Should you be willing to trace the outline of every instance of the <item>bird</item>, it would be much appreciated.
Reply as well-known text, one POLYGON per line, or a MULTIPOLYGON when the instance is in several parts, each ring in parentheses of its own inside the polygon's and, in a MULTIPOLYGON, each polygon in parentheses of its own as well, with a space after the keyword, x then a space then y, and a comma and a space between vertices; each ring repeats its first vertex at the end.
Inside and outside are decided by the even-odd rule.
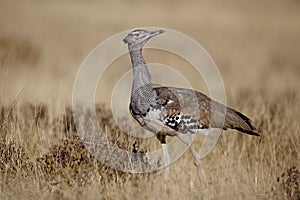
MULTIPOLYGON (((246 134, 256 136, 260 136, 255 127, 247 116, 231 108, 212 99, 201 92, 186 88, 170 87, 163 86, 154 88, 151 79, 151 75, 146 62, 143 56, 143 46, 153 37, 166 32, 161 29, 153 31, 149 31, 144 29, 135 29, 129 33, 123 40, 128 48, 131 60, 133 72, 133 79, 129 107, 130 114, 143 128, 155 134, 160 143, 165 147, 167 136, 173 137, 177 137, 184 143, 188 145, 194 157, 194 164, 199 167, 200 165, 200 158, 193 146, 192 141, 192 135, 198 133, 206 135, 208 130, 212 128, 222 129, 220 130, 234 129, 246 134)), ((166 153, 165 162, 169 163, 169 157, 167 151, 162 151, 166 153)))

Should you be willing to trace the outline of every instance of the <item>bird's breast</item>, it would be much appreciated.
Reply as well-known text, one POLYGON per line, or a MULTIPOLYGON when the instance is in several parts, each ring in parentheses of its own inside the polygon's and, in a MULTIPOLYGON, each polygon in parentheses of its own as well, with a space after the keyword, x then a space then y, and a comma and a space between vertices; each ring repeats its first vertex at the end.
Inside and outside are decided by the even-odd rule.
POLYGON ((161 113, 161 109, 157 107, 153 106, 151 106, 147 111, 146 113, 142 115, 140 114, 134 113, 132 109, 130 109, 130 112, 134 119, 143 127, 148 130, 152 132, 157 133, 161 131, 164 125, 162 120, 161 113))

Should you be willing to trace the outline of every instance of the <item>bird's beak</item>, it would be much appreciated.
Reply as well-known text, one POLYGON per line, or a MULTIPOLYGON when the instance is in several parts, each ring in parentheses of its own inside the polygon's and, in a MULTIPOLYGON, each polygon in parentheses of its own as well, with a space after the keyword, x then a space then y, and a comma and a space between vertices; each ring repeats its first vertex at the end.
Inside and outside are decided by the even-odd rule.
POLYGON ((123 40, 123 41, 126 45, 128 43, 127 38, 126 36, 123 40))
POLYGON ((158 30, 150 32, 151 34, 150 33, 150 38, 157 35, 161 34, 165 32, 164 30, 158 30))

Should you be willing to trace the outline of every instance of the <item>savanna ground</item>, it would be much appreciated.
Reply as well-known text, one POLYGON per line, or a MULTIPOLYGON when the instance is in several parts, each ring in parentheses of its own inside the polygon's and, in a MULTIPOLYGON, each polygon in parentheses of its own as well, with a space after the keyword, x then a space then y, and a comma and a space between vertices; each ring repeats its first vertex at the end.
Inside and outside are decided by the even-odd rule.
MULTIPOLYGON (((300 86, 299 82, 300 72, 300 2, 296 0, 252 1, 227 1, 215 0, 207 2, 189 1, 154 1, 148 2, 124 0, 110 1, 40 1, 30 0, 26 1, 2 0, 0 4, 0 95, 0 199, 300 199, 300 86), (110 168, 93 158, 78 139, 72 123, 70 108, 73 84, 80 64, 92 48, 111 35, 127 29, 146 26, 157 26, 171 28, 187 34, 203 45, 218 65, 225 84, 228 105, 237 109, 249 116, 262 134, 260 138, 252 137, 229 130, 223 133, 214 149, 202 162, 208 183, 204 184, 199 181, 196 168, 193 164, 191 152, 187 152, 169 168, 169 176, 165 180, 163 171, 137 175, 120 172, 110 168)), ((106 132, 115 143, 126 150, 144 152, 160 145, 154 137, 146 140, 131 138, 116 127, 109 109, 105 106, 109 101, 111 89, 120 75, 131 67, 128 56, 124 56, 114 63, 119 67, 111 71, 101 83, 103 88, 97 92, 99 123, 106 127, 106 132)), ((167 63, 183 73, 192 83, 195 89, 207 92, 205 86, 199 79, 179 64, 186 64, 171 56, 162 56, 158 53, 145 52, 147 60, 167 63)))

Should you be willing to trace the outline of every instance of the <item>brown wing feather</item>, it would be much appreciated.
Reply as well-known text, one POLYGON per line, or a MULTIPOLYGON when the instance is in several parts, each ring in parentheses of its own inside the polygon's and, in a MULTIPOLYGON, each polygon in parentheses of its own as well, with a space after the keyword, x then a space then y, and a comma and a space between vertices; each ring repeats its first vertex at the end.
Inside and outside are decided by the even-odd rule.
POLYGON ((157 103, 164 106, 165 114, 170 115, 186 114, 193 117, 205 128, 211 127, 216 128, 221 128, 225 130, 229 128, 238 130, 247 134, 259 136, 255 128, 251 123, 250 119, 241 113, 235 110, 213 100, 204 94, 193 90, 180 88, 170 87, 157 87, 159 88, 154 88, 157 94, 157 103), (167 103, 172 100, 172 103, 167 103), (196 107, 200 108, 197 111, 196 107), (226 117, 224 122, 224 116, 226 117))

